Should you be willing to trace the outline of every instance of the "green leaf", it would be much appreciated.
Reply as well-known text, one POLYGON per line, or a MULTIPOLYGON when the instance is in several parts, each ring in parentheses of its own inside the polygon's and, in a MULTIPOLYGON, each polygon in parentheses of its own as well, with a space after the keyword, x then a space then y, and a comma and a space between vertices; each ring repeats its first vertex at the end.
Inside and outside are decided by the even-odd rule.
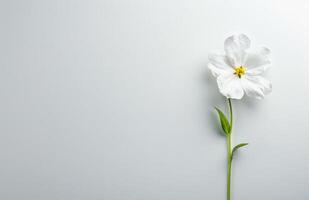
POLYGON ((230 134, 231 128, 230 124, 223 112, 219 109, 215 107, 215 108, 218 113, 220 119, 221 125, 222 128, 225 134, 230 134))
POLYGON ((242 143, 237 145, 233 148, 231 157, 233 158, 233 156, 236 150, 238 150, 240 148, 245 146, 249 144, 250 143, 242 143))

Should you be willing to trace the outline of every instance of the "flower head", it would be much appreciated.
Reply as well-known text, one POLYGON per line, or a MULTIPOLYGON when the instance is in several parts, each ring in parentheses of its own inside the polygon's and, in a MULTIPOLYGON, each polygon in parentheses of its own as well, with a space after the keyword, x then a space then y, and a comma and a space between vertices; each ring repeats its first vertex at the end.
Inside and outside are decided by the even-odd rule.
POLYGON ((216 78, 219 89, 222 94, 228 98, 237 99, 241 99, 245 94, 250 97, 261 99, 266 95, 270 93, 272 89, 271 83, 261 75, 269 68, 270 61, 269 56, 270 50, 265 47, 262 47, 258 50, 249 52, 250 40, 246 35, 242 34, 238 35, 234 35, 227 38, 224 43, 225 55, 209 55, 209 62, 208 67, 216 78))

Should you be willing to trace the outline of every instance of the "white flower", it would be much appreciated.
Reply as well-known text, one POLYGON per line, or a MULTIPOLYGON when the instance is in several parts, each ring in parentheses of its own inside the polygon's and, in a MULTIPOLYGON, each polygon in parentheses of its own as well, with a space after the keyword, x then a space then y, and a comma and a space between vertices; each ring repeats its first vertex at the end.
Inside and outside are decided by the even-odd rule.
POLYGON ((218 86, 221 93, 228 98, 237 99, 241 99, 244 95, 245 92, 249 97, 253 97, 258 99, 262 99, 265 95, 270 93, 272 89, 271 82, 261 76, 269 67, 270 61, 269 56, 270 50, 264 47, 260 48, 258 51, 252 52, 248 52, 250 45, 250 39, 244 34, 239 35, 235 35, 227 38, 224 43, 225 55, 209 55, 209 62, 208 66, 212 73, 217 79, 218 86))

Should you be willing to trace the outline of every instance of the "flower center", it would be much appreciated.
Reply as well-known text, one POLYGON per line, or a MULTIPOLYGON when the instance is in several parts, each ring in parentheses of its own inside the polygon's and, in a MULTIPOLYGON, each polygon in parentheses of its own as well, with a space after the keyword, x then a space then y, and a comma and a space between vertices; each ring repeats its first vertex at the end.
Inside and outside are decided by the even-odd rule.
POLYGON ((235 70, 234 74, 238 76, 240 79, 241 77, 242 76, 246 73, 246 68, 242 66, 239 66, 234 69, 235 70))

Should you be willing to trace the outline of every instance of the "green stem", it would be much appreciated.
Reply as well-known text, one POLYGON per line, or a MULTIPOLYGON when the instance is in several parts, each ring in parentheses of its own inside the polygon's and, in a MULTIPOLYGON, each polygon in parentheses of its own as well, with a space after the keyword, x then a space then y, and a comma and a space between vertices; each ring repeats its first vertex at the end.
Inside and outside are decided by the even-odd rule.
POLYGON ((228 154, 228 168, 227 183, 227 200, 230 200, 231 188, 231 178, 232 170, 231 172, 232 167, 232 163, 231 154, 232 151, 231 146, 231 136, 230 133, 227 137, 228 154))
POLYGON ((231 184, 232 166, 232 145, 231 138, 232 134, 233 116, 233 112, 231 100, 232 99, 228 98, 229 107, 230 115, 230 132, 231 133, 227 134, 227 144, 228 162, 228 166, 227 183, 227 200, 230 200, 231 192, 231 184))
POLYGON ((232 132, 233 120, 233 112, 231 100, 232 99, 228 98, 229 107, 230 115, 230 123, 231 131, 229 132, 232 132))

